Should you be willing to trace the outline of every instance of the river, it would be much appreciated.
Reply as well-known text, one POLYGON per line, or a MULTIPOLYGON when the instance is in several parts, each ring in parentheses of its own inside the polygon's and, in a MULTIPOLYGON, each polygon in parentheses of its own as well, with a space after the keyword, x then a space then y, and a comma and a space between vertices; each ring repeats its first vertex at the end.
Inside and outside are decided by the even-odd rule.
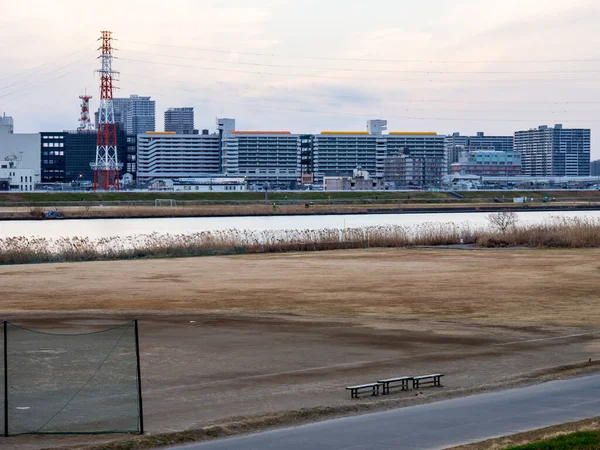
MULTIPOLYGON (((100 238, 118 236, 128 236, 157 233, 164 234, 188 234, 202 231, 232 229, 261 230, 343 228, 392 225, 415 226, 425 223, 452 223, 477 227, 487 226, 488 213, 442 213, 428 214, 393 214, 294 216, 219 217, 185 218, 116 219, 70 220, 42 221, 10 221, 0 222, 0 238, 22 236, 31 237, 35 236, 49 238, 76 237, 100 238)), ((519 224, 542 222, 552 217, 581 217, 600 218, 600 211, 569 211, 567 212, 518 212, 519 224)))

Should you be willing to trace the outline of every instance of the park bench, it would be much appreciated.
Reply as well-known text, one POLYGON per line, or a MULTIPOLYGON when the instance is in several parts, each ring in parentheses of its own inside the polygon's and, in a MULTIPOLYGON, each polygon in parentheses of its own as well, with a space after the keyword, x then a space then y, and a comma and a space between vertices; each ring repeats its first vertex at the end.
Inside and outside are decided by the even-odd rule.
POLYGON ((381 380, 377 381, 383 386, 383 395, 386 395, 390 393, 390 385, 394 384, 399 383, 401 384, 401 388, 404 392, 409 389, 409 381, 413 380, 413 377, 408 377, 398 377, 389 379, 381 380))
POLYGON ((358 395, 359 391, 367 389, 372 389, 372 395, 374 396, 378 396, 380 392, 380 383, 376 382, 378 383, 372 383, 354 386, 352 386, 346 387, 346 390, 350 390, 351 392, 351 398, 358 398, 358 395))
POLYGON ((431 374, 429 375, 425 375, 421 376, 413 377, 413 389, 418 389, 422 385, 431 384, 436 387, 441 387, 441 377, 445 376, 442 374, 431 374))

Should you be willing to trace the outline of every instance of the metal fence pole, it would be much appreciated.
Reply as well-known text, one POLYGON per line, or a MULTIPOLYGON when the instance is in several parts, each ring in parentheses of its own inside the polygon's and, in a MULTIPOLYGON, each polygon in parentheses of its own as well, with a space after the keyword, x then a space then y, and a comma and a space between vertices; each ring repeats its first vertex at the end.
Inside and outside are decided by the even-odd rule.
POLYGON ((139 412, 140 416, 139 418, 140 430, 140 434, 144 434, 143 404, 142 399, 141 371, 140 363, 139 336, 138 321, 136 318, 135 323, 135 341, 136 347, 137 369, 138 392, 139 412))
POLYGON ((9 436, 8 405, 8 363, 7 358, 8 354, 7 327, 8 324, 5 320, 3 324, 4 344, 4 428, 5 426, 4 436, 7 437, 9 436))

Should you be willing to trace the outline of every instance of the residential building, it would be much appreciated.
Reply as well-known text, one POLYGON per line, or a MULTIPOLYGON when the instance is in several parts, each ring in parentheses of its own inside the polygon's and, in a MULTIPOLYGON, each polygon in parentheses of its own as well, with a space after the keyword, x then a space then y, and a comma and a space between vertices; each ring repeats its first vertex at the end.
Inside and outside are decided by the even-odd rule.
POLYGON ((198 131, 194 129, 194 109, 190 107, 186 107, 182 108, 169 108, 164 114, 164 128, 165 132, 173 132, 177 134, 198 134, 198 131))
POLYGON ((300 136, 292 134, 288 131, 230 131, 229 135, 224 135, 222 146, 222 157, 223 171, 227 176, 238 177, 246 177, 250 185, 259 188, 265 187, 270 188, 295 189, 300 177, 300 136))
POLYGON ((486 150, 472 150, 470 151, 464 151, 460 153, 458 162, 451 165, 451 172, 454 174, 468 175, 506 177, 517 176, 521 174, 521 156, 518 152, 508 151, 486 150))
POLYGON ((419 158, 413 158, 405 154, 401 150, 396 152, 388 152, 384 160, 383 181, 386 188, 397 189, 402 189, 414 187, 420 187, 425 185, 424 173, 426 172, 424 167, 425 161, 419 158))
MULTIPOLYGON (((149 96, 130 95, 130 98, 113 98, 113 106, 116 123, 120 123, 122 128, 130 135, 135 135, 145 133, 151 131, 155 131, 156 123, 156 108, 155 101, 149 96)), ((98 123, 98 112, 95 112, 95 119, 97 125, 98 123)))
POLYGON ((543 126, 525 131, 519 131, 515 133, 515 144, 514 149, 522 154, 522 174, 526 176, 555 176, 559 177, 590 176, 590 143, 591 133, 590 129, 565 129, 558 123, 554 128, 543 126))
POLYGON ((323 184, 324 191, 362 191, 377 190, 383 188, 383 181, 372 179, 367 171, 362 170, 361 168, 354 169, 353 176, 340 176, 324 177, 323 184))
POLYGON ((487 136, 482 132, 477 132, 475 136, 462 136, 457 132, 446 137, 446 155, 449 171, 452 164, 457 163, 461 152, 472 150, 493 150, 507 152, 512 152, 514 148, 514 136, 487 136))
POLYGON ((367 132, 347 132, 325 131, 320 134, 314 136, 312 144, 312 155, 314 175, 314 183, 322 185, 324 177, 340 176, 351 177, 356 168, 360 167, 377 178, 379 174, 377 168, 378 151, 381 155, 385 155, 386 136, 372 135, 367 132))
POLYGON ((149 132, 137 136, 137 176, 139 182, 145 183, 160 179, 196 178, 205 175, 220 174, 221 155, 219 134, 177 134, 173 132, 149 132))
MULTIPOLYGON (((40 159, 39 155, 40 141, 40 133, 14 133, 14 122, 12 117, 3 115, 0 119, 0 163, 8 166, 12 163, 14 169, 25 169, 33 171, 33 183, 40 183, 40 159)), ((14 178, 10 181, 14 183, 14 178)))
POLYGON ((385 151, 379 152, 377 165, 378 169, 378 177, 384 177, 386 158, 404 155, 406 168, 405 170, 407 186, 423 187, 439 187, 442 183, 443 176, 446 174, 447 166, 445 148, 445 136, 432 132, 390 132, 385 138, 385 151))

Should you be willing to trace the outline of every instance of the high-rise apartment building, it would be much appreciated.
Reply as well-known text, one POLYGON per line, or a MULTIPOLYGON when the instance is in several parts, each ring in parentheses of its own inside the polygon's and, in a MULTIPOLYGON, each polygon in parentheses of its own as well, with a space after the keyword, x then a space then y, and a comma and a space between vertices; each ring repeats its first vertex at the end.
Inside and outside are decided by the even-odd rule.
POLYGON ((522 174, 528 176, 590 176, 590 143, 591 133, 590 129, 565 129, 558 123, 554 128, 543 126, 525 131, 519 131, 515 133, 515 148, 522 156, 522 174))
POLYGON ((593 176, 600 176, 600 160, 595 160, 591 162, 591 166, 590 175, 593 176))
POLYGON ((405 159, 404 163, 407 169, 407 181, 409 186, 426 187, 439 187, 442 183, 442 178, 446 174, 447 164, 445 149, 445 136, 432 132, 390 132, 385 138, 385 153, 378 158, 378 177, 382 176, 385 169, 386 158, 402 155, 405 159))
POLYGON ((246 177, 250 185, 261 187, 278 188, 286 189, 295 188, 300 176, 300 137, 287 131, 231 131, 223 137, 222 151, 223 171, 227 176, 246 177))
POLYGON ((137 137, 137 176, 139 182, 144 183, 159 179, 193 178, 220 173, 220 139, 218 134, 177 134, 173 132, 150 132, 137 137))
MULTIPOLYGON (((156 125, 156 110, 155 101, 148 96, 130 95, 130 98, 117 98, 113 99, 113 105, 115 117, 115 123, 120 123, 124 131, 130 135, 135 135, 155 131, 156 125)), ((95 117, 96 125, 98 122, 98 112, 96 112, 95 117)))
POLYGON ((164 128, 165 132, 173 132, 177 134, 196 134, 199 132, 194 129, 194 109, 191 107, 186 107, 182 108, 169 108, 164 114, 164 128))

